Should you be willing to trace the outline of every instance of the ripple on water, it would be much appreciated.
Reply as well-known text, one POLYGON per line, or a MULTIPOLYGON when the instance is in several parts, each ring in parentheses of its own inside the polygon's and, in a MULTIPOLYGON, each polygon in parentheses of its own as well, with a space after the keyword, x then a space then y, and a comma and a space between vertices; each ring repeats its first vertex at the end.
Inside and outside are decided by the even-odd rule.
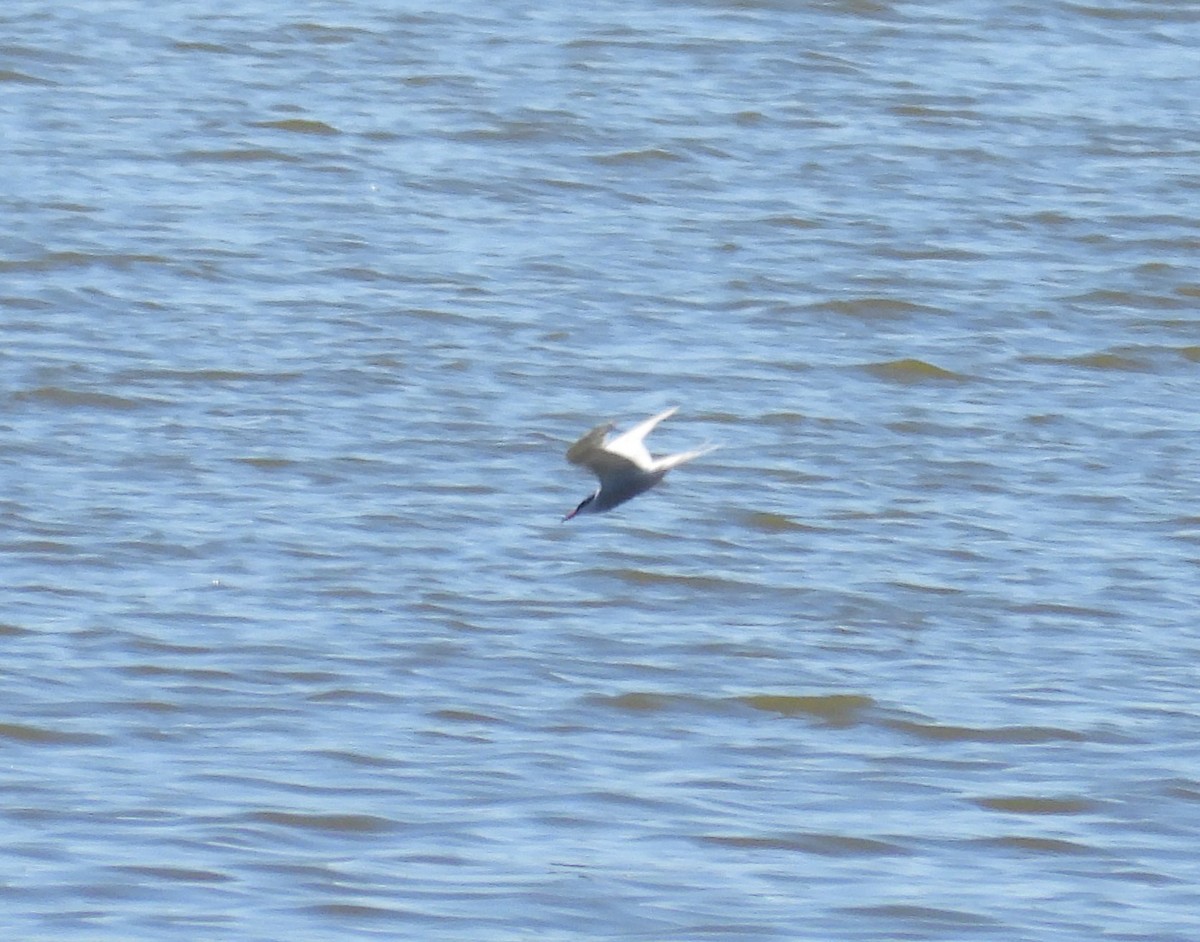
POLYGON ((785 835, 705 835, 699 839, 699 843, 752 850, 778 850, 799 852, 818 856, 843 857, 907 856, 913 853, 911 849, 891 841, 835 834, 804 833, 785 835))
POLYGON ((1009 814, 1032 815, 1076 815, 1097 811, 1103 807, 1103 803, 1092 798, 1078 797, 1004 796, 973 798, 978 806, 985 809, 1009 814))
POLYGON ((864 371, 880 379, 901 384, 911 384, 935 382, 950 382, 959 383, 968 381, 970 377, 918 359, 908 358, 862 365, 864 371))
POLYGON ((941 742, 965 742, 1019 744, 1034 744, 1058 742, 1086 742, 1094 737, 1089 734, 1069 729, 1039 726, 972 727, 948 724, 896 719, 883 719, 881 724, 893 730, 926 740, 941 742))
POLYGON ((108 737, 99 734, 87 733, 61 728, 53 728, 20 723, 0 723, 0 738, 11 742, 34 745, 57 746, 101 745, 109 741, 108 737))
POLYGON ((264 810, 247 814, 244 820, 257 824, 267 824, 298 831, 334 832, 355 836, 366 836, 397 831, 402 825, 398 820, 367 814, 310 813, 264 810))

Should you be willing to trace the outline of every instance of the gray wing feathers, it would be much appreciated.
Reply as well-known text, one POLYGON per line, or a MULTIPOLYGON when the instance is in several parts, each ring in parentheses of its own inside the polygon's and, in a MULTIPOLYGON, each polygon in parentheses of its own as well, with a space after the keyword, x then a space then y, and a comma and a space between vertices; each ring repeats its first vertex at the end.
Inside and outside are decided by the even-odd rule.
POLYGON ((614 423, 607 423, 596 427, 584 435, 569 448, 566 454, 568 462, 585 467, 589 466, 589 461, 597 451, 602 451, 605 437, 615 427, 614 423))
POLYGON ((588 469, 602 480, 636 471, 636 465, 627 457, 608 450, 604 440, 614 427, 611 422, 596 427, 584 435, 569 448, 566 455, 568 462, 588 469))

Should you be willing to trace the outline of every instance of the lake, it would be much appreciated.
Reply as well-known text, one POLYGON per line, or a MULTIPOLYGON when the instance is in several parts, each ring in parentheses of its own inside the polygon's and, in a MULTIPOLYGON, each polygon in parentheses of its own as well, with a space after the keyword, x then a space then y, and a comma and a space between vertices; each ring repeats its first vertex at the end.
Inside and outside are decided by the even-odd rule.
POLYGON ((0 714, 0 925, 7 939, 153 942, 171 936, 244 942, 694 940, 1191 941, 1200 936, 1200 273, 1199 7, 1187 0, 1004 2, 609 0, 573 7, 532 4, 85 2, 62 8, 11 0, 0 14, 0 193, 0 631, 5 699, 0 714), (648 441, 655 452, 721 445, 610 514, 561 520, 596 484, 563 458, 569 444, 599 422, 631 423, 679 405, 648 441))

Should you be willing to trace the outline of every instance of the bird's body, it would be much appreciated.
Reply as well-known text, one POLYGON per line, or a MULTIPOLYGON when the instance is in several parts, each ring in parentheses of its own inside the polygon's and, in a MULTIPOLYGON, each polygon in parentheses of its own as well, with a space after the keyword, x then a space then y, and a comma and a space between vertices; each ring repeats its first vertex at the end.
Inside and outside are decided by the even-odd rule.
POLYGON ((659 458, 651 457, 643 441, 654 427, 677 411, 675 407, 649 418, 611 440, 605 440, 614 427, 611 423, 596 427, 582 437, 567 450, 568 462, 590 469, 600 480, 600 488, 562 519, 568 520, 580 514, 603 513, 650 489, 660 482, 669 470, 712 450, 715 445, 659 458))

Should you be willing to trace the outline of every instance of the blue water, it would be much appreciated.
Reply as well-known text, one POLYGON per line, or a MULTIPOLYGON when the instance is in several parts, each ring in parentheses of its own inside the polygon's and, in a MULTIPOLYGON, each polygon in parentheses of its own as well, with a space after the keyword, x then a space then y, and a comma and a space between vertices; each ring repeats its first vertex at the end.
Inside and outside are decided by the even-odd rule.
POLYGON ((1200 12, 1187 2, 999 4, 602 2, 567 10, 534 5, 83 3, 59 10, 17 0, 0 11, 0 165, 5 226, 0 235, 0 662, 0 929, 12 939, 462 940, 1194 940, 1200 933, 1199 502, 1197 168, 1200 12), (560 522, 595 483, 563 459, 568 444, 603 420, 628 425, 674 404, 682 408, 650 436, 653 451, 722 445, 612 514, 560 522))

